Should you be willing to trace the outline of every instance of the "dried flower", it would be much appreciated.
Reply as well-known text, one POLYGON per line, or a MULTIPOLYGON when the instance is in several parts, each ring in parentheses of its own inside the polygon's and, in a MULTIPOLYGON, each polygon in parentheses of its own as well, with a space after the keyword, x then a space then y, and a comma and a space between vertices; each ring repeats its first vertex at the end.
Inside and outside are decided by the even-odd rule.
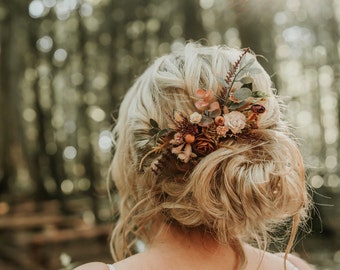
POLYGON ((207 91, 203 89, 197 89, 196 92, 196 97, 198 97, 198 98, 210 103, 210 102, 214 100, 214 94, 212 90, 207 90, 207 91))
POLYGON ((184 142, 183 144, 173 147, 172 146, 171 153, 173 154, 177 154, 177 155, 181 153, 183 148, 185 144, 184 142))
POLYGON ((224 115, 225 123, 225 124, 232 132, 234 134, 240 133, 245 127, 246 123, 246 116, 242 113, 238 111, 233 111, 229 113, 224 115))
POLYGON ((196 108, 200 111, 203 111, 207 109, 209 105, 209 103, 203 100, 199 100, 196 102, 195 103, 196 108))
POLYGON ((178 157, 182 162, 187 163, 189 162, 190 158, 194 157, 198 157, 197 156, 196 154, 192 152, 192 149, 191 144, 186 144, 183 151, 180 152, 177 157, 178 157))
POLYGON ((183 137, 181 133, 177 132, 178 133, 175 133, 173 138, 170 142, 170 144, 177 145, 182 144, 183 142, 183 137))
POLYGON ((218 126, 216 129, 217 134, 220 136, 225 137, 227 132, 229 131, 229 128, 226 126, 218 126))
POLYGON ((266 109, 265 108, 265 107, 259 104, 255 104, 251 106, 251 110, 255 113, 260 114, 264 113, 266 109))
POLYGON ((225 122, 225 120, 223 116, 217 116, 214 121, 217 126, 223 126, 225 122))
POLYGON ((251 50, 247 48, 241 55, 228 72, 225 78, 221 80, 220 90, 217 94, 212 90, 197 89, 195 94, 197 99, 195 106, 198 112, 193 112, 189 116, 175 110, 172 115, 168 114, 170 121, 166 128, 161 129, 156 121, 150 119, 151 131, 152 139, 157 143, 142 157, 139 168, 143 168, 144 162, 151 165, 150 169, 157 174, 167 166, 167 158, 175 157, 181 162, 176 162, 175 167, 178 172, 184 173, 192 169, 201 159, 214 151, 227 140, 232 136, 257 128, 258 114, 264 113, 266 109, 263 105, 256 103, 262 101, 266 98, 266 94, 257 90, 253 90, 253 79, 252 75, 259 72, 256 68, 252 68, 252 65, 255 60, 251 59, 246 62, 241 61, 244 55, 251 50), (152 158, 153 160, 145 161, 152 158))
POLYGON ((199 112, 195 112, 191 114, 189 118, 191 123, 193 124, 197 124, 200 123, 200 122, 202 118, 202 114, 198 113, 199 112))
MULTIPOLYGON (((195 104, 196 108, 200 111, 209 110, 215 110, 216 104, 213 103, 217 101, 216 100, 214 94, 212 90, 208 90, 206 91, 202 89, 198 89, 196 92, 196 97, 200 98, 199 99, 195 104)), ((219 108, 219 104, 217 104, 218 109, 219 108)))
POLYGON ((185 134, 184 139, 187 144, 190 144, 194 142, 195 140, 195 136, 191 134, 185 134))
POLYGON ((195 141, 192 145, 193 151, 199 156, 205 156, 209 154, 217 149, 217 145, 215 140, 212 138, 208 138, 202 134, 198 136, 195 141))

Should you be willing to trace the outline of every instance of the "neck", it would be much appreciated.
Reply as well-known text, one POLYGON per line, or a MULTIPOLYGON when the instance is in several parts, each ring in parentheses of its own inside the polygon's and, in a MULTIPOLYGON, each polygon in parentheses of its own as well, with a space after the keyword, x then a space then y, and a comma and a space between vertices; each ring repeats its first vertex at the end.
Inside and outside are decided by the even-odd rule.
POLYGON ((151 252, 158 253, 158 255, 168 261, 183 265, 196 264, 201 267, 196 268, 198 269, 204 269, 203 265, 211 265, 213 263, 217 267, 214 269, 236 269, 237 261, 236 254, 230 245, 222 244, 217 241, 208 233, 197 230, 187 230, 161 223, 156 232, 148 248, 147 252, 151 252), (180 257, 180 262, 178 261, 180 257))

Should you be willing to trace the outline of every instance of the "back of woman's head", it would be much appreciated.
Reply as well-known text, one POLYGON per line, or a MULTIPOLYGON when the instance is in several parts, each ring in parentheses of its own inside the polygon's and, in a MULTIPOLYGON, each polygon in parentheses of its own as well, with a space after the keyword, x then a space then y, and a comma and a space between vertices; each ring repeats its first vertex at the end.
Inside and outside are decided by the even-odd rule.
POLYGON ((293 227, 303 217, 308 206, 308 199, 304 178, 304 166, 300 152, 281 116, 279 99, 274 95, 270 78, 257 61, 255 56, 249 49, 239 50, 221 46, 207 47, 189 43, 182 49, 157 59, 137 80, 125 97, 120 108, 118 121, 114 129, 115 147, 115 154, 112 165, 112 174, 120 195, 120 217, 112 237, 114 258, 121 259, 129 255, 132 243, 138 238, 150 242, 152 222, 159 218, 168 223, 185 228, 202 230, 210 234, 222 243, 230 243, 237 247, 241 241, 255 240, 260 244, 264 244, 274 228, 294 218, 293 227))

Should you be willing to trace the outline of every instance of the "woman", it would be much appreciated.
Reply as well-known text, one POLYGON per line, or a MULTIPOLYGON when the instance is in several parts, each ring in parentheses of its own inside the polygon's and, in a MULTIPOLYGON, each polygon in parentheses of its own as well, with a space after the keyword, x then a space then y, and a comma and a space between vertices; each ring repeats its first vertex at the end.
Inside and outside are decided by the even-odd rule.
POLYGON ((160 58, 142 74, 129 91, 122 102, 117 123, 113 132, 116 149, 112 165, 112 174, 120 195, 120 216, 112 235, 112 254, 116 263, 112 265, 92 263, 81 266, 77 270, 96 269, 167 269, 171 270, 202 269, 207 270, 260 269, 264 270, 281 269, 310 269, 307 263, 296 257, 288 254, 292 247, 299 224, 305 220, 310 204, 306 188, 304 166, 300 152, 286 124, 282 119, 278 97, 274 95, 270 78, 257 61, 255 56, 249 49, 239 50, 221 46, 207 47, 189 43, 182 49, 160 58), (278 240, 277 231, 282 235, 283 229, 287 229, 290 236, 284 255, 272 254, 265 251, 271 243, 278 240), (135 255, 137 241, 142 241, 146 246, 145 250, 135 255))

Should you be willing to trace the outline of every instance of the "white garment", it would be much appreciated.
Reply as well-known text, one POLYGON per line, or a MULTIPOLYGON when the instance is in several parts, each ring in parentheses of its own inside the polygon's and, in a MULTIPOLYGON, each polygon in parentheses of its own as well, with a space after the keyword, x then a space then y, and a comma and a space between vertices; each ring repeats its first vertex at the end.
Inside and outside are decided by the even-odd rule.
MULTIPOLYGON (((287 266, 288 266, 292 267, 292 270, 299 270, 294 264, 287 260, 287 266)), ((114 270, 113 268, 112 270, 114 270)))
POLYGON ((109 270, 115 270, 115 266, 114 268, 113 264, 107 264, 107 265, 109 268, 109 270))
MULTIPOLYGON (((287 263, 291 268, 292 266, 292 270, 297 270, 299 269, 292 264, 294 263, 291 263, 291 262, 287 260, 287 263)), ((107 265, 109 268, 109 270, 115 270, 115 266, 114 268, 113 264, 107 264, 107 265)))

